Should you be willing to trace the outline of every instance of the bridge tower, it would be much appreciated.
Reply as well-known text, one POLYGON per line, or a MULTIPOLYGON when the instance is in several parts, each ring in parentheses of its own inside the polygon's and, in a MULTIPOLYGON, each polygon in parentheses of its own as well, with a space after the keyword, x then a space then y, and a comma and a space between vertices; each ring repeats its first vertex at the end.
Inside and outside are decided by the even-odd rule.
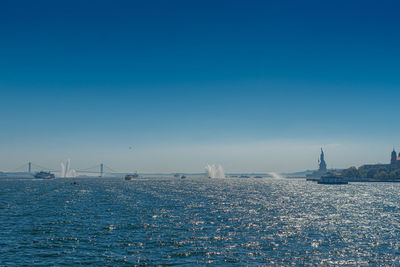
POLYGON ((30 162, 28 162, 28 173, 31 174, 32 167, 32 163, 30 162))
POLYGON ((100 165, 100 176, 98 177, 103 177, 103 172, 104 166, 102 162, 100 165))

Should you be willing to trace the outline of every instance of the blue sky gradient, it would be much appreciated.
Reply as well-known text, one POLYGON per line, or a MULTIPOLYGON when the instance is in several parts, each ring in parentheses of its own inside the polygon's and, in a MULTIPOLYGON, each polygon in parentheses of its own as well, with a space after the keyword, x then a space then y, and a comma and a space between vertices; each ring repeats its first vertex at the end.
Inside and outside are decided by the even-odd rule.
POLYGON ((71 158, 76 167, 90 166, 101 160, 119 170, 160 171, 202 171, 206 163, 222 163, 227 171, 292 171, 315 167, 319 146, 326 146, 328 163, 338 168, 370 162, 387 162, 393 145, 400 147, 398 115, 400 75, 399 3, 395 1, 40 1, 2 1, 0 7, 0 169, 7 169, 31 160, 41 165, 56 166, 66 158, 71 158))

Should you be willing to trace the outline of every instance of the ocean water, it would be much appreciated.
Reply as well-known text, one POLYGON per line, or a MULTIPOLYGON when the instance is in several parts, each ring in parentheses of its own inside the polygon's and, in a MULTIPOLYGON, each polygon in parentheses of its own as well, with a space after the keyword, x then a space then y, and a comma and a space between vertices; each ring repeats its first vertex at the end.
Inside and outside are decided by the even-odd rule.
POLYGON ((158 177, 131 181, 102 178, 41 180, 27 179, 0 179, 0 265, 14 266, 29 265, 98 265, 105 266, 136 265, 312 265, 320 264, 377 265, 400 265, 400 184, 384 183, 357 183, 346 185, 320 185, 302 180, 272 179, 205 179, 198 178, 178 179, 158 177), (71 185, 76 180, 80 185, 71 185))

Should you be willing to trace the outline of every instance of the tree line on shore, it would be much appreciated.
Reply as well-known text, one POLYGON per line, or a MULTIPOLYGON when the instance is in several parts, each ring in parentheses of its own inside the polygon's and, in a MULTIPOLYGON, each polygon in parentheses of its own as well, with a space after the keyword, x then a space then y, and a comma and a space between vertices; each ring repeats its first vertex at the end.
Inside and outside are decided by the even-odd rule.
POLYGON ((393 169, 383 167, 373 168, 366 168, 362 166, 357 169, 356 167, 352 167, 345 169, 342 171, 342 175, 347 178, 364 179, 372 179, 370 178, 382 180, 385 179, 399 179, 400 181, 400 169, 396 169, 392 170, 393 169))

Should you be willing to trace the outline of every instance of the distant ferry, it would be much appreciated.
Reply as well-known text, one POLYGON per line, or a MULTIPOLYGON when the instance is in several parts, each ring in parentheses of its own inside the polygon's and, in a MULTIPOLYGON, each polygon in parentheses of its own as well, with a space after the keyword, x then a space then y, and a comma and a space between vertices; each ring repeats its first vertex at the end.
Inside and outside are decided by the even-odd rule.
POLYGON ((39 172, 37 172, 34 176, 34 178, 43 179, 54 179, 55 177, 55 175, 49 172, 41 171, 39 172))
POLYGON ((321 176, 321 178, 316 182, 319 184, 348 184, 348 181, 341 176, 338 175, 333 173, 328 173, 325 175, 321 176))
POLYGON ((133 180, 140 177, 139 176, 136 172, 135 174, 128 174, 125 176, 125 180, 133 180))
POLYGON ((183 179, 188 178, 184 175, 183 175, 176 173, 175 175, 174 173, 174 178, 178 178, 183 179))

